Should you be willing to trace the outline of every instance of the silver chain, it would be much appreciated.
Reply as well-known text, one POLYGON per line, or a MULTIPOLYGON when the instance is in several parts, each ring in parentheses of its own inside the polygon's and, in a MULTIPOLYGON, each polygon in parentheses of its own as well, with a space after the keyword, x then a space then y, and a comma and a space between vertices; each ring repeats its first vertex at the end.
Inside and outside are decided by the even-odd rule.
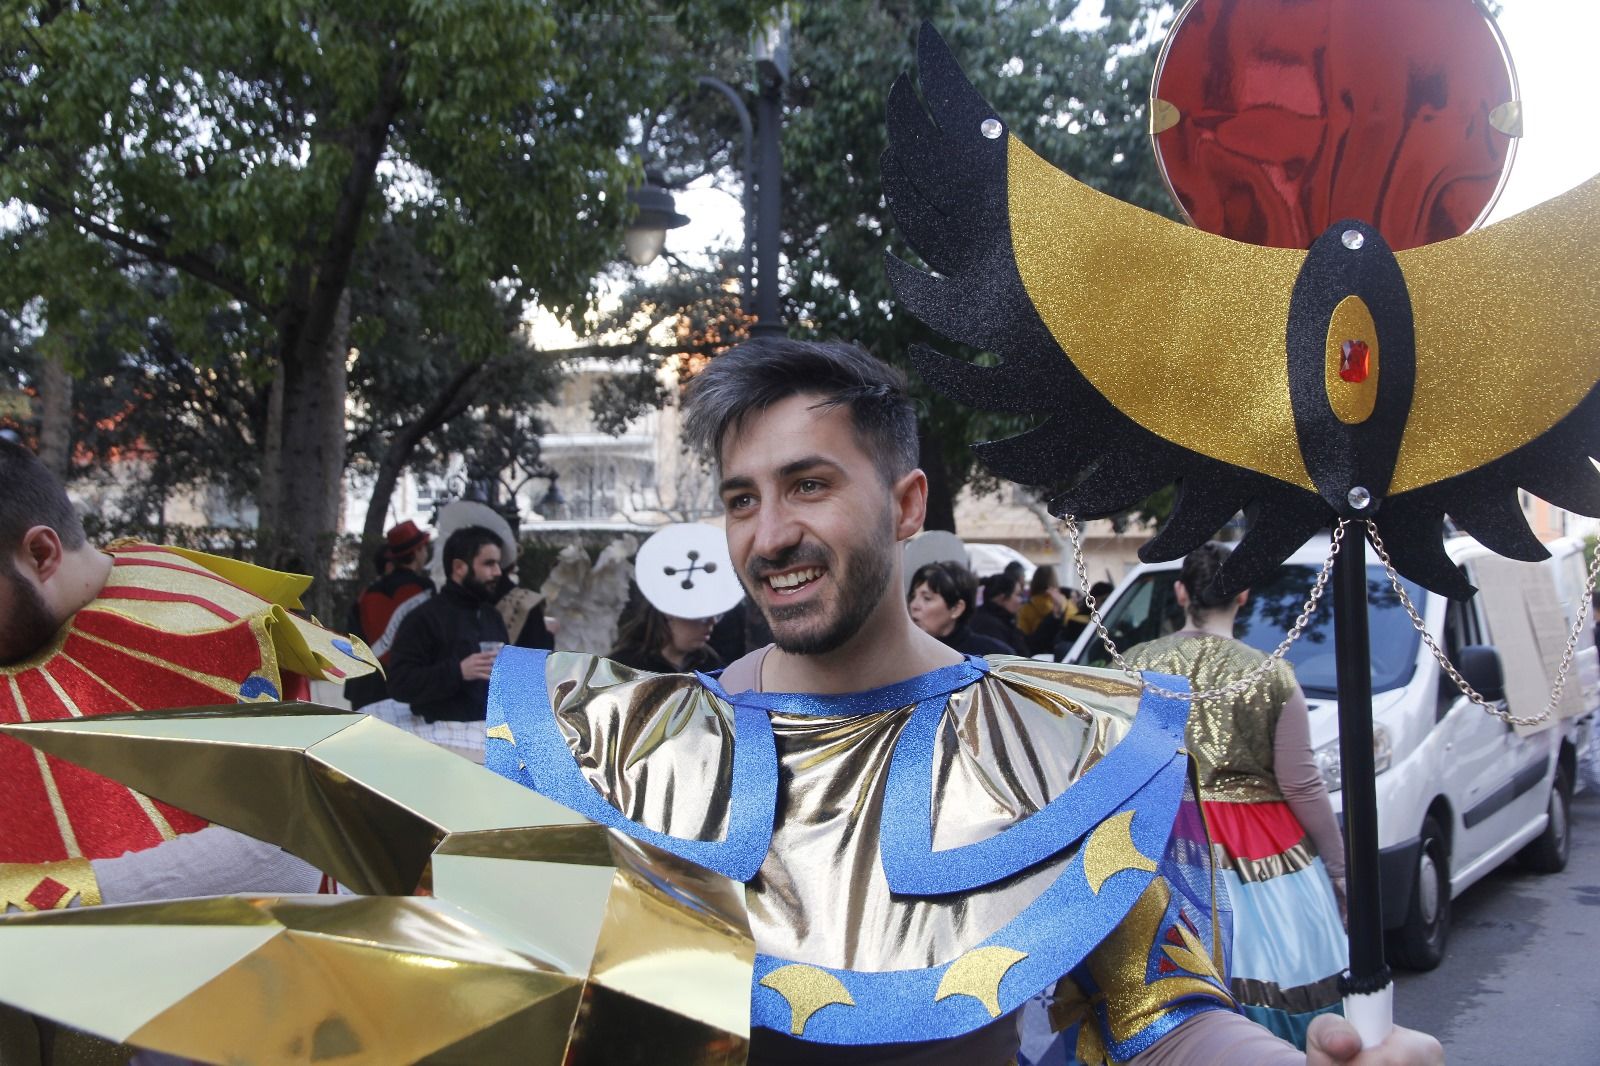
MULTIPOLYGON (((1293 626, 1273 652, 1250 672, 1227 685, 1209 690, 1177 692, 1146 682, 1142 674, 1125 659, 1105 625, 1095 597, 1091 594, 1080 530, 1075 516, 1067 513, 1061 517, 1073 548, 1076 574, 1099 639, 1118 668, 1141 685, 1144 690, 1166 697, 1192 701, 1230 696, 1248 691, 1283 660, 1291 646, 1302 636, 1324 593, 1349 522, 1340 518, 1333 530, 1329 552, 1293 626)), ((1585 588, 1545 709, 1536 716, 1520 717, 1511 714, 1507 708, 1484 698, 1464 677, 1434 639, 1400 579, 1377 527, 1370 519, 1362 521, 1391 586, 1420 638, 1453 684, 1475 705, 1511 726, 1530 727, 1549 721, 1559 706, 1597 585, 1600 581, 1600 550, 1587 569, 1585 588)))
POLYGON ((1328 555, 1292 628, 1271 654, 1248 673, 1225 686, 1199 691, 1175 691, 1149 683, 1122 655, 1106 627, 1090 587, 1079 528, 1075 516, 1064 513, 1062 520, 1073 547, 1076 574, 1099 639, 1119 669, 1141 685, 1143 689, 1160 696, 1188 701, 1226 697, 1249 691, 1281 662, 1294 642, 1299 639, 1308 625, 1324 593, 1344 537, 1348 520, 1340 518, 1333 531, 1328 555))
POLYGON ((1492 703, 1470 685, 1429 633, 1422 618, 1402 585, 1381 537, 1372 521, 1366 520, 1369 536, 1392 587, 1398 596, 1414 627, 1440 667, 1468 700, 1491 715, 1510 725, 1524 727, 1536 726, 1549 720, 1559 705, 1600 574, 1600 550, 1589 566, 1584 593, 1545 709, 1537 716, 1521 717, 1513 715, 1498 703, 1492 703))

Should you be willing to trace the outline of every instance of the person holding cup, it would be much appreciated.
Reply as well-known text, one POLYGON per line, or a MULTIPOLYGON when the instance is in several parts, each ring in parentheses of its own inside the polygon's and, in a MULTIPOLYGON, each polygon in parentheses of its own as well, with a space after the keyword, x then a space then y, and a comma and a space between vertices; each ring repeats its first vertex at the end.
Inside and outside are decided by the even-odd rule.
POLYGON ((440 592, 407 616, 396 635, 391 654, 389 681, 392 697, 409 704, 411 712, 429 723, 443 721, 480 722, 485 718, 490 674, 498 654, 509 639, 505 625, 492 600, 501 573, 503 544, 497 535, 484 527, 468 526, 455 531, 446 539, 442 555, 447 581, 440 592))

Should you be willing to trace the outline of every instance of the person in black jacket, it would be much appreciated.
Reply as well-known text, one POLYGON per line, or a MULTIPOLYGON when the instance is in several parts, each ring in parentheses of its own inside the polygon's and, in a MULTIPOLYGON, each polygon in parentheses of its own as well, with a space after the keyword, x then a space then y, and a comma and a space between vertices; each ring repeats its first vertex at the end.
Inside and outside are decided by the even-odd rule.
POLYGON ((973 614, 977 588, 976 579, 969 570, 953 562, 934 562, 921 567, 913 574, 908 604, 912 621, 925 632, 941 640, 956 651, 972 655, 1013 654, 1013 649, 1001 642, 972 630, 967 621, 973 614))
POLYGON ((500 647, 507 643, 507 629, 492 600, 500 576, 502 544, 496 535, 483 527, 469 526, 453 532, 444 544, 444 565, 448 580, 443 589, 409 614, 399 628, 391 654, 389 685, 392 697, 409 704, 413 713, 431 723, 439 720, 472 721, 485 719, 489 676, 500 647))
MULTIPOLYGON (((433 580, 425 573, 431 537, 408 520, 387 531, 384 548, 376 556, 377 580, 365 589, 351 609, 346 626, 347 631, 363 638, 377 655, 385 671, 390 670, 392 644, 406 615, 419 607, 434 591, 433 580)), ((385 672, 374 673, 345 682, 344 693, 352 708, 358 710, 388 698, 389 694, 385 672)))
POLYGON ((1016 625, 1016 616, 1020 603, 1020 582, 1008 571, 988 576, 983 582, 984 594, 983 602, 976 610, 969 613, 970 626, 973 631, 1007 646, 1008 652, 1020 655, 1032 654, 1027 638, 1016 625))

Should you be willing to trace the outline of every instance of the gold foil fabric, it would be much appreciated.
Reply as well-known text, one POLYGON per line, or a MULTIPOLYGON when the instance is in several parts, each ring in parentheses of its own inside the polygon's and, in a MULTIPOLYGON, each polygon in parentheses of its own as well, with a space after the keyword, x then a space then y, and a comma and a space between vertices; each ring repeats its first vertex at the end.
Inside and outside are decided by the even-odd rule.
POLYGON ((1600 349, 1595 309, 1600 286, 1600 176, 1554 199, 1474 233, 1398 253, 1415 318, 1417 358, 1414 397, 1390 489, 1391 495, 1428 485, 1493 461, 1540 436, 1565 416, 1600 380, 1600 349))
MULTIPOLYGON (((912 710, 910 706, 849 715, 770 714, 779 763, 780 813, 766 860, 746 890, 753 933, 762 952, 808 965, 875 971, 920 968, 952 961, 1015 918, 1058 876, 1074 849, 1001 884, 947 898, 900 897, 890 892, 878 855, 883 819, 906 814, 883 809, 889 759, 912 710)), ((944 849, 986 839, 1040 809, 1065 790, 1126 735, 1139 703, 1137 686, 1111 675, 1072 676, 1023 660, 1000 660, 983 680, 953 695, 938 733, 929 788, 932 796, 934 848, 944 849)), ((689 677, 644 675, 589 657, 552 656, 546 677, 563 734, 591 785, 623 813, 653 829, 718 840, 726 830, 732 746, 731 709, 689 677)))
POLYGON ((1008 151, 1009 216, 1016 262, 1024 287, 1048 329, 1080 373, 1120 411, 1145 428, 1192 451, 1316 491, 1301 458, 1291 405, 1285 347, 1290 298, 1306 252, 1243 244, 1174 223, 1100 193, 1062 173, 1011 136, 1008 151))
MULTIPOLYGON (((1293 694, 1295 684, 1289 667, 1281 664, 1244 694, 1194 701, 1186 729, 1186 743, 1196 766, 1202 795, 1207 799, 1251 802, 1284 800, 1274 775, 1274 735, 1283 705, 1293 694)), ((1264 656, 1238 641, 1212 636, 1177 633, 1132 649, 1126 658, 1138 668, 1188 677, 1195 691, 1223 687, 1252 670, 1264 656)))
POLYGON ((741 885, 582 819, 549 801, 375 719, 301 704, 164 712, 7 727, 7 733, 268 839, 377 891, 407 891, 420 880, 432 896, 230 898, 46 912, 0 920, 0 1000, 113 1041, 214 1062, 383 1064, 512 1062, 572 1066, 648 1060, 704 1066, 734 1066, 748 1055, 750 985, 755 954, 741 885))
POLYGON ((282 703, 101 716, 66 722, 3 726, 4 733, 215 822, 281 846, 362 893, 407 894, 415 889, 440 841, 452 833, 532 826, 579 824, 583 819, 558 805, 375 718, 302 703, 282 703))
POLYGON ((680 676, 643 673, 599 657, 562 655, 551 657, 547 671, 551 700, 558 724, 585 778, 626 816, 663 833, 691 839, 720 840, 726 836, 732 772, 732 722, 730 708, 697 684, 685 684, 680 676))

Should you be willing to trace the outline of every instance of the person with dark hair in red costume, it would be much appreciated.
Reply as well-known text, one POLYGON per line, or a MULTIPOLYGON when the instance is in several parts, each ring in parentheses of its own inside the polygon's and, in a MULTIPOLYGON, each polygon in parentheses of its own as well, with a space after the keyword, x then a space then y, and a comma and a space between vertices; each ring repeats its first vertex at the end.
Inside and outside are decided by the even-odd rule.
MULTIPOLYGON (((192 551, 125 541, 101 551, 88 542, 81 521, 58 479, 21 445, 0 439, 0 722, 36 721, 170 708, 304 698, 309 679, 344 680, 376 669, 366 647, 292 614, 310 580, 192 551)), ((6 737, 0 737, 0 913, 244 891, 317 891, 322 875, 286 853, 190 815, 6 737)))
MULTIPOLYGON (((352 609, 349 630, 368 642, 384 667, 388 669, 393 641, 401 623, 410 612, 420 606, 436 590, 426 571, 431 536, 408 519, 390 529, 378 557, 379 577, 362 592, 352 609)), ((384 675, 376 672, 345 684, 345 695, 354 709, 360 709, 388 698, 388 686, 384 675)))

